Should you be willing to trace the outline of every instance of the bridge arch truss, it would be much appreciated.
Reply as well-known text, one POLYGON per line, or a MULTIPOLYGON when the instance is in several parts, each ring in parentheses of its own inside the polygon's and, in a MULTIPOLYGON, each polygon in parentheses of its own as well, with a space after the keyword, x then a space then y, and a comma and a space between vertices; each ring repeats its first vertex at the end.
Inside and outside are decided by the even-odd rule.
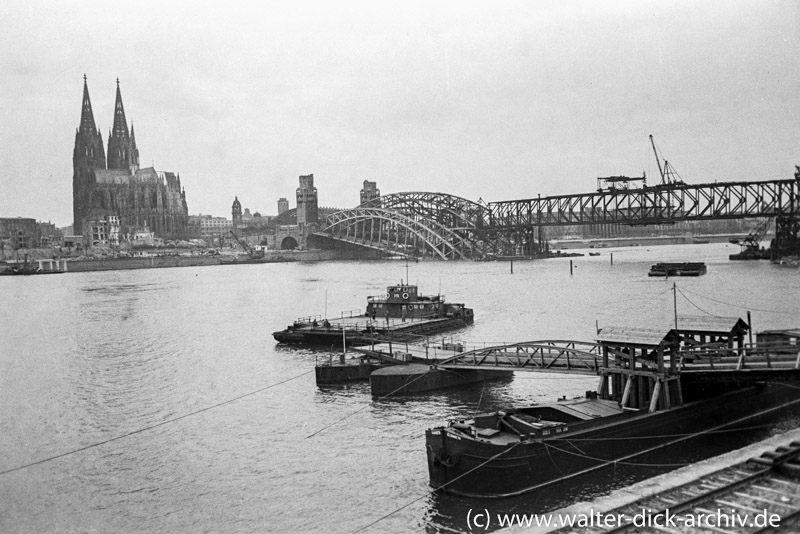
POLYGON ((377 207, 397 211, 409 217, 431 220, 449 229, 472 244, 473 258, 484 257, 488 254, 501 255, 512 255, 516 252, 534 253, 540 250, 540 244, 530 229, 493 227, 491 207, 487 204, 444 193, 415 191, 389 194, 366 203, 360 207, 377 207))
POLYGON ((372 207, 360 207, 352 209, 339 211, 331 215, 325 220, 321 232, 330 238, 410 257, 429 257, 447 260, 474 258, 479 253, 476 244, 457 231, 429 218, 415 214, 409 215, 397 210, 372 207))

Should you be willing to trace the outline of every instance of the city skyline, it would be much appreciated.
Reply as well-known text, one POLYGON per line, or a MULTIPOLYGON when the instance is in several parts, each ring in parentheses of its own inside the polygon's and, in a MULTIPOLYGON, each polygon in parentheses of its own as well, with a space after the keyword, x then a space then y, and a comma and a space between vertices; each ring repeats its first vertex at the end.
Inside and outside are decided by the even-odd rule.
POLYGON ((72 148, 80 117, 83 74, 87 75, 97 127, 106 139, 113 122, 115 82, 119 77, 129 122, 134 124, 145 166, 179 172, 191 212, 229 217, 234 196, 253 212, 276 214, 278 197, 293 199, 299 175, 314 174, 321 207, 355 207, 363 180, 375 181, 382 192, 437 191, 486 202, 592 191, 599 175, 658 176, 648 134, 687 183, 789 179, 800 160, 800 98, 796 95, 800 79, 800 5, 792 2, 586 3, 407 3, 401 8, 369 3, 269 3, 260 8, 229 6, 194 7, 182 2, 143 3, 121 18, 107 4, 47 5, 11 1, 0 6, 0 14, 8 24, 0 54, 4 75, 0 83, 2 195, 0 215, 30 217, 66 226, 72 221, 72 148))

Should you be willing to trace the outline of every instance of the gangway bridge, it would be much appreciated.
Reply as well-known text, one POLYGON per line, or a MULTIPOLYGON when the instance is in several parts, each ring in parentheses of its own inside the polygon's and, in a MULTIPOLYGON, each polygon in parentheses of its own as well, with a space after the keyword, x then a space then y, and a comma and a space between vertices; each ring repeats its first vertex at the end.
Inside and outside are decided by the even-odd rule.
MULTIPOLYGON (((603 343, 568 340, 541 340, 484 347, 462 352, 436 363, 436 367, 443 369, 483 369, 490 368, 543 373, 562 373, 594 376, 613 369, 613 365, 604 367, 603 358, 603 343)), ((800 347, 771 342, 756 342, 733 349, 722 343, 709 343, 677 351, 675 355, 677 373, 710 381, 731 381, 800 380, 800 347)), ((647 362, 646 368, 655 369, 656 362, 647 362)), ((671 359, 667 356, 664 364, 670 367, 671 359)))
POLYGON ((600 375, 596 392, 601 398, 616 400, 624 407, 654 411, 684 404, 684 387, 693 392, 715 382, 725 386, 770 381, 800 381, 800 330, 786 331, 785 335, 776 335, 768 339, 745 342, 745 335, 750 336, 750 327, 743 319, 732 317, 676 316, 675 326, 666 331, 658 328, 604 327, 598 331, 596 342, 561 340, 544 340, 484 347, 462 352, 435 364, 436 369, 457 370, 500 369, 541 373, 554 372, 581 375, 600 375))

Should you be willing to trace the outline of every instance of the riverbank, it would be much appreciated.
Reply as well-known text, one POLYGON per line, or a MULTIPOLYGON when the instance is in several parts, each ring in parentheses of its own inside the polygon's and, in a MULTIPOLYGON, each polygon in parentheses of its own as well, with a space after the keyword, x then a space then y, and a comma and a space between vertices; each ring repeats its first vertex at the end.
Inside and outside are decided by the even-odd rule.
POLYGON ((297 262, 303 261, 307 262, 322 261, 339 259, 335 251, 304 250, 306 251, 271 251, 266 253, 264 258, 256 260, 250 258, 246 255, 232 255, 228 254, 210 255, 191 255, 169 254, 131 257, 115 257, 73 260, 66 260, 66 272, 79 272, 140 269, 222 265, 234 265, 268 263, 297 262))
POLYGON ((640 246, 675 245, 686 244, 728 243, 731 238, 744 238, 747 234, 717 234, 713 235, 673 236, 662 236, 640 237, 584 239, 550 240, 551 249, 573 249, 619 247, 640 246))

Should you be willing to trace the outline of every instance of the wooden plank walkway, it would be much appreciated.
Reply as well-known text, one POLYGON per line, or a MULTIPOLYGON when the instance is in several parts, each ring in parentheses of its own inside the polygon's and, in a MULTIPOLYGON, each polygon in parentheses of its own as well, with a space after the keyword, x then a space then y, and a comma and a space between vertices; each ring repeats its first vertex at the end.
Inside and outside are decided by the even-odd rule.
POLYGON ((554 531, 563 534, 593 534, 662 532, 675 534, 687 532, 710 533, 721 532, 747 534, 762 532, 796 532, 800 524, 800 441, 794 441, 742 463, 721 469, 684 484, 664 490, 613 509, 601 512, 603 516, 619 518, 611 526, 599 525, 562 528, 554 531))

